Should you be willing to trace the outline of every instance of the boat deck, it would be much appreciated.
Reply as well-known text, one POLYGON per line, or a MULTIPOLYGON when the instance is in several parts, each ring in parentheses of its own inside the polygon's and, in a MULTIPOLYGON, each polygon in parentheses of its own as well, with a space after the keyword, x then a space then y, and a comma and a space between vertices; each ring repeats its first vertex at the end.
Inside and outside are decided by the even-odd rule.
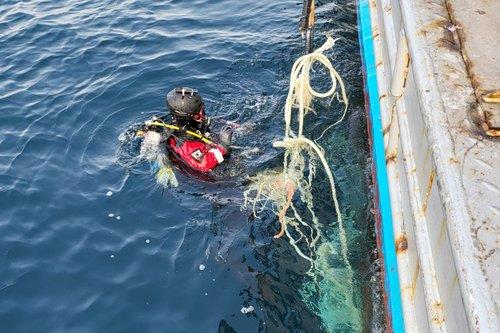
POLYGON ((498 33, 500 29, 500 1, 462 0, 447 0, 447 7, 455 30, 460 42, 460 47, 468 73, 478 101, 479 114, 477 120, 488 136, 500 136, 500 60, 498 55, 500 51, 500 37, 498 33))
POLYGON ((500 302, 500 140, 500 106, 499 102, 500 86, 500 60, 498 56, 500 51, 500 1, 464 0, 447 0, 446 3, 452 24, 444 27, 451 32, 441 39, 441 44, 437 45, 436 50, 448 49, 452 53, 456 46, 462 54, 463 62, 468 80, 455 73, 456 69, 448 68, 446 64, 446 53, 441 55, 443 72, 438 76, 441 82, 443 100, 452 138, 452 148, 455 152, 458 161, 452 161, 460 166, 460 180, 463 186, 463 193, 469 214, 470 232, 474 241, 475 253, 497 310, 500 302), (468 90, 472 87, 474 95, 454 89, 457 85, 461 85, 468 90), (455 105, 463 105, 458 114, 455 105))

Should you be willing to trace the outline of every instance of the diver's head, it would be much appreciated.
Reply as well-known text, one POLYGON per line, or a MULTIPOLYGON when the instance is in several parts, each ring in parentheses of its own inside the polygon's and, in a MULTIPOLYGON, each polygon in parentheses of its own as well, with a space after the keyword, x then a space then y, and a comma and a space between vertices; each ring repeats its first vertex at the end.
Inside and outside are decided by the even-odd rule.
POLYGON ((188 124, 197 128, 200 128, 208 125, 208 119, 205 115, 205 109, 203 101, 197 90, 185 87, 179 87, 172 90, 167 94, 166 101, 167 107, 175 120, 181 124, 188 124))

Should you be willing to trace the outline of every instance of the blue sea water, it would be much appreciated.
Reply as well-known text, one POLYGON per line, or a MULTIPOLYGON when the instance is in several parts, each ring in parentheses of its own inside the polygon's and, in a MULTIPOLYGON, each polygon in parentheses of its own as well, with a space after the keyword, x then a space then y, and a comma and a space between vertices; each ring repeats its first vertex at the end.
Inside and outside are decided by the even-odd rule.
MULTIPOLYGON (((101 0, 21 1, 5 0, 0 3, 0 332, 233 332, 291 332, 346 331, 344 326, 335 327, 336 318, 319 309, 300 293, 301 287, 310 282, 305 264, 284 239, 272 239, 279 225, 271 213, 255 220, 250 211, 241 208, 246 175, 281 164, 282 154, 272 147, 272 141, 284 135, 282 110, 288 87, 288 76, 293 62, 303 51, 303 42, 298 31, 301 1, 233 1, 197 0, 189 1, 101 0), (227 166, 218 173, 222 181, 207 183, 178 174, 180 187, 162 190, 155 183, 146 163, 132 163, 117 138, 132 125, 164 110, 165 93, 177 85, 196 87, 204 96, 209 114, 217 121, 231 121, 240 125, 235 134, 235 149, 227 166), (240 308, 252 305, 256 311, 242 315, 240 308)), ((376 263, 368 178, 368 153, 364 114, 361 70, 354 3, 340 1, 317 1, 318 18, 315 45, 322 44, 326 31, 341 39, 329 55, 346 82, 351 102, 347 119, 321 142, 335 171, 349 238, 349 257, 355 272, 357 305, 362 315, 364 331, 383 329, 376 263)), ((316 205, 324 221, 335 221, 326 185, 318 181, 316 205)), ((341 111, 331 107, 310 118, 310 133, 321 133, 341 111)), ((334 236, 336 223, 325 223, 325 229, 334 236)))

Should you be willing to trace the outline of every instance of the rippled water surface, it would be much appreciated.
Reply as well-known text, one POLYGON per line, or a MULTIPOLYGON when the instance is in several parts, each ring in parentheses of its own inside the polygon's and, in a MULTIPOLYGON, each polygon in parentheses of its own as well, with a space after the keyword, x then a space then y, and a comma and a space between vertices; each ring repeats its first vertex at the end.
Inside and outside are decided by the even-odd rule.
MULTIPOLYGON (((189 1, 103 0, 19 1, 3 0, 0 5, 0 332, 232 332, 287 332, 349 331, 338 305, 328 303, 318 286, 316 296, 305 298, 301 287, 312 284, 305 264, 284 239, 272 240, 279 224, 270 213, 254 220, 249 211, 241 209, 245 175, 280 165, 282 156, 270 143, 283 135, 282 109, 288 87, 288 76, 293 61, 302 53, 303 43, 297 30, 302 1, 220 1, 198 0, 189 1), (244 149, 234 149, 230 164, 220 172, 223 182, 207 183, 179 175, 180 187, 163 190, 157 186, 146 165, 124 166, 117 138, 132 124, 164 110, 164 93, 178 85, 197 87, 205 98, 209 115, 241 124, 235 135, 236 144, 244 149), (242 315, 240 308, 252 305, 256 311, 242 315)), ((349 241, 349 257, 355 273, 355 302, 362 316, 363 331, 383 328, 378 294, 367 176, 367 150, 361 72, 354 3, 340 1, 318 1, 317 47, 327 31, 340 38, 330 55, 347 84, 351 101, 347 119, 321 141, 336 175, 349 241)), ((327 234, 334 240, 337 226, 326 188, 320 175, 316 190, 316 204, 327 234)), ((335 105, 308 119, 310 135, 321 132, 341 112, 335 105)))

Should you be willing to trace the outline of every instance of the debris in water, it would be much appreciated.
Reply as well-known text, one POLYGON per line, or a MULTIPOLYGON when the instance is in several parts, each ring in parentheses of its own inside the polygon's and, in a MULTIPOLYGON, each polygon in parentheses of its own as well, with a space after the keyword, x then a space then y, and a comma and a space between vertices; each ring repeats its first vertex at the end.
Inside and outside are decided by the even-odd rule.
POLYGON ((245 149, 243 153, 244 157, 249 158, 262 153, 262 150, 260 148, 256 147, 253 148, 245 149))
POLYGON ((115 216, 114 215, 113 213, 109 213, 108 216, 109 217, 111 218, 115 216))
POLYGON ((241 309, 241 313, 246 314, 250 313, 254 311, 254 307, 251 305, 247 307, 242 307, 241 309))
POLYGON ((201 264, 199 266, 199 270, 202 271, 204 271, 206 267, 205 265, 201 264))
POLYGON ((118 215, 117 217, 116 215, 116 219, 119 220, 122 218, 118 215))
POLYGON ((145 242, 148 244, 150 243, 150 240, 148 239, 147 238, 145 242))
MULTIPOLYGON (((147 131, 144 135, 144 139, 141 144, 140 152, 140 156, 149 161, 152 162, 153 169, 156 175, 156 179, 159 184, 166 188, 171 186, 176 187, 178 186, 178 182, 172 167, 167 157, 165 158, 166 154, 165 147, 161 143, 162 137, 160 134, 153 131, 147 131)), ((154 122, 155 118, 152 119, 154 122)))
POLYGON ((114 255, 110 255, 110 258, 114 258, 115 256, 114 255))
POLYGON ((113 192, 112 191, 108 191, 106 194, 107 197, 109 197, 113 195, 113 192))
POLYGON ((328 126, 316 140, 320 139, 327 130, 344 119, 348 106, 348 99, 343 81, 323 52, 333 47, 335 42, 334 38, 328 37, 324 45, 312 53, 301 56, 295 61, 290 78, 290 87, 285 105, 285 137, 280 141, 273 142, 273 147, 285 149, 282 171, 266 170, 250 178, 250 183, 244 194, 244 206, 253 208, 254 217, 266 208, 270 208, 277 216, 280 223, 280 230, 273 238, 279 238, 286 234, 291 245, 300 256, 310 262, 312 268, 316 243, 321 240, 321 232, 317 217, 314 212, 312 190, 312 181, 316 174, 316 166, 320 161, 328 178, 339 227, 342 255, 347 267, 351 270, 347 257, 346 238, 342 222, 342 218, 337 198, 334 178, 323 151, 314 141, 304 136, 304 118, 307 112, 312 112, 312 98, 322 98, 337 95, 339 101, 343 101, 344 107, 340 119, 328 126), (330 90, 324 93, 317 92, 310 85, 310 72, 315 62, 319 62, 328 69, 332 84, 330 90), (297 191, 310 214, 310 224, 301 216, 295 206, 293 199, 297 191), (298 119, 298 131, 292 131, 292 115, 297 115, 298 119), (300 240, 304 240, 306 247, 310 249, 310 255, 297 245, 300 240), (340 87, 340 96, 335 92, 338 83, 340 87), (293 212, 293 217, 288 213, 293 212))
MULTIPOLYGON (((337 197, 337 191, 334 176, 323 149, 317 143, 329 129, 343 121, 349 106, 347 94, 343 81, 324 52, 334 46, 335 40, 329 36, 325 44, 314 52, 302 56, 295 61, 290 76, 290 86, 284 109, 285 133, 283 140, 273 142, 273 147, 284 149, 283 160, 283 168, 278 170, 265 170, 251 177, 244 195, 244 206, 252 209, 255 217, 267 208, 277 216, 280 223, 280 231, 273 237, 278 238, 286 235, 290 244, 298 255, 310 263, 308 274, 315 276, 313 287, 301 290, 307 301, 318 301, 311 296, 317 285, 316 277, 325 280, 318 285, 321 299, 318 303, 321 312, 324 300, 328 300, 328 304, 341 304, 338 316, 325 316, 335 318, 335 328, 340 318, 346 318, 346 324, 354 331, 362 331, 362 318, 355 298, 353 270, 348 258, 347 237, 344 226, 344 222, 337 197), (314 205, 315 193, 312 189, 318 166, 322 166, 326 180, 329 184, 333 206, 338 227, 338 250, 322 230, 323 226, 319 221, 314 205), (335 97, 344 104, 339 119, 332 123, 314 140, 305 137, 305 115, 313 110, 313 98, 335 97), (324 66, 330 75, 331 88, 325 92, 315 91, 310 79, 316 62, 324 66), (343 267, 332 266, 331 257, 340 260, 343 267), (323 285, 330 286, 325 291, 323 285), (341 91, 336 92, 338 85, 341 91)), ((333 331, 332 326, 325 325, 329 331, 333 331)))
POLYGON ((205 293, 205 296, 208 296, 208 293, 205 293))

